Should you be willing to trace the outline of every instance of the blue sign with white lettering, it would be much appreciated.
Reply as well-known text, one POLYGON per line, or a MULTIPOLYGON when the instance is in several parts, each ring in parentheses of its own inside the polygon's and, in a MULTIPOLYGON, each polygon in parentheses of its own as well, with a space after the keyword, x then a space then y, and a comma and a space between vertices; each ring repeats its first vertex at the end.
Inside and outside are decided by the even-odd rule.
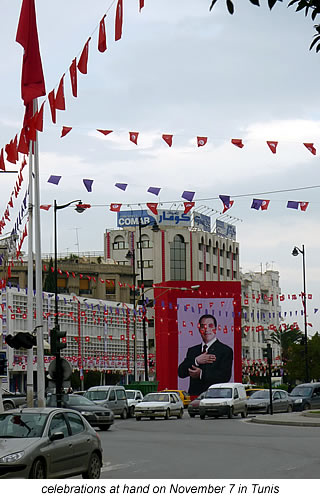
POLYGON ((142 225, 152 225, 156 222, 158 225, 181 226, 191 226, 191 213, 186 214, 180 210, 158 210, 158 215, 156 216, 150 213, 146 210, 134 210, 132 211, 122 211, 117 213, 117 227, 133 227, 139 225, 139 217, 142 225))
POLYGON ((211 219, 209 216, 196 212, 193 213, 194 217, 193 219, 194 223, 194 227, 201 229, 205 231, 211 232, 211 219))
POLYGON ((228 224, 222 221, 217 219, 216 222, 216 232, 219 236, 234 240, 236 240, 236 227, 230 224, 228 224))

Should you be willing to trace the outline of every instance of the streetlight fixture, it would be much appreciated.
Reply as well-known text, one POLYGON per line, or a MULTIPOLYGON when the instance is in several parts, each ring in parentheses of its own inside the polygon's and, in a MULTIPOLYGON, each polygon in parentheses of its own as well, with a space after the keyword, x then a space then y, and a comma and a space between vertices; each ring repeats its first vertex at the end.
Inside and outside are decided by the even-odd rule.
POLYGON ((305 382, 309 382, 309 376, 308 353, 308 347, 307 340, 308 342, 307 327, 307 318, 306 295, 306 288, 305 255, 305 249, 303 244, 301 249, 296 246, 293 248, 292 253, 293 256, 298 256, 301 252, 303 259, 303 294, 302 298, 304 311, 304 341, 305 363, 305 382))
POLYGON ((58 287, 57 264, 57 211, 65 208, 76 202, 77 204, 75 210, 81 214, 89 205, 83 205, 81 200, 74 200, 62 205, 57 205, 56 199, 54 201, 54 268, 55 290, 55 318, 54 327, 51 332, 51 353, 56 356, 56 394, 57 406, 61 408, 62 382, 62 374, 61 355, 60 351, 65 345, 60 345, 60 338, 64 337, 64 333, 59 331, 58 308, 58 287))

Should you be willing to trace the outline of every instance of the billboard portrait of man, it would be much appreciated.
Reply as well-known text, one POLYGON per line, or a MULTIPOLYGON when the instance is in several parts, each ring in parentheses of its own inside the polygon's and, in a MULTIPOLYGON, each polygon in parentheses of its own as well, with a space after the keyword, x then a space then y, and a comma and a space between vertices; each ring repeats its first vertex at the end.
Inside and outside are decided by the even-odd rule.
POLYGON ((183 379, 189 377, 189 386, 187 390, 190 395, 198 395, 205 391, 213 384, 226 382, 230 381, 232 375, 233 357, 233 349, 229 346, 225 344, 217 338, 217 321, 213 314, 205 314, 200 317, 197 325, 199 332, 199 339, 202 342, 188 348, 186 356, 180 364, 178 368, 178 376, 183 379))

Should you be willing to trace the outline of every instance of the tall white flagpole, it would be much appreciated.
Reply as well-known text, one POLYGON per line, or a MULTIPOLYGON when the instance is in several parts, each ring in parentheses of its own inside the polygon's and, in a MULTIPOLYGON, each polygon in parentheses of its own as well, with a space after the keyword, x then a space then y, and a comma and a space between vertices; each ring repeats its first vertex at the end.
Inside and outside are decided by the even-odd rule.
MULTIPOLYGON (((44 356, 43 325, 43 300, 42 296, 43 292, 42 279, 42 266, 41 243, 40 207, 40 193, 39 168, 38 131, 36 133, 36 140, 34 143, 34 222, 35 244, 35 256, 36 278, 36 326, 38 326, 37 331, 37 389, 38 407, 45 407, 45 379, 44 356)), ((37 109, 37 99, 34 99, 33 104, 34 114, 37 109)))
MULTIPOLYGON (((30 333, 33 329, 33 166, 32 143, 30 140, 29 145, 30 148, 29 153, 29 192, 28 215, 28 277, 27 284, 28 288, 27 301, 27 315, 28 319, 27 322, 28 326, 27 328, 30 333)), ((33 396, 34 392, 33 387, 33 348, 27 350, 27 407, 33 407, 33 396)))

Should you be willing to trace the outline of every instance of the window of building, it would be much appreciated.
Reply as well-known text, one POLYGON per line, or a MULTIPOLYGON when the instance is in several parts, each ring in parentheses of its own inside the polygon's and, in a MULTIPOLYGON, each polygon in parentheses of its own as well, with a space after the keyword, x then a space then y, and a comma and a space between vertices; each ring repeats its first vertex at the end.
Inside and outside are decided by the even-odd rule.
POLYGON ((90 283, 91 282, 87 279, 85 279, 83 278, 79 280, 79 290, 80 294, 91 294, 90 283))
POLYGON ((186 247, 184 239, 181 235, 176 235, 173 241, 170 246, 170 278, 173 280, 186 280, 186 247))
POLYGON ((223 257, 223 251, 224 250, 220 249, 220 257, 223 257))
POLYGON ((208 264, 206 264, 206 271, 209 272, 210 270, 210 265, 208 264))
POLYGON ((115 281, 113 280, 107 280, 105 281, 106 289, 106 293, 107 295, 111 295, 115 294, 115 281))
MULTIPOLYGON (((143 260, 143 268, 153 268, 153 260, 143 260)), ((141 262, 142 261, 138 260, 137 265, 138 268, 141 268, 141 262)))
POLYGON ((199 270, 202 270, 203 268, 203 263, 201 262, 199 262, 199 270))
POLYGON ((220 275, 223 276, 224 276, 224 268, 221 268, 220 266, 220 275))
POLYGON ((236 279, 237 273, 236 275, 236 271, 233 271, 233 278, 236 279))
POLYGON ((199 243, 198 245, 200 252, 202 249, 202 243, 199 243))
POLYGON ((230 251, 227 251, 226 254, 227 259, 230 259, 230 251))
POLYGON ((65 278, 57 278, 57 282, 58 292, 66 291, 67 289, 67 279, 65 278))
MULTIPOLYGON (((149 236, 145 234, 144 233, 141 237, 141 247, 144 248, 151 248, 153 247, 152 242, 149 238, 149 236)), ((140 243, 138 240, 137 244, 137 248, 140 248, 140 243)))
POLYGON ((216 274, 217 272, 217 266, 213 266, 213 273, 216 274))
POLYGON ((213 247, 212 249, 213 255, 216 255, 216 247, 213 247))
POLYGON ((124 238, 121 236, 116 236, 113 243, 113 249, 126 249, 127 246, 126 245, 124 238))
POLYGON ((230 277, 230 271, 231 270, 227 269, 227 277, 230 277))

